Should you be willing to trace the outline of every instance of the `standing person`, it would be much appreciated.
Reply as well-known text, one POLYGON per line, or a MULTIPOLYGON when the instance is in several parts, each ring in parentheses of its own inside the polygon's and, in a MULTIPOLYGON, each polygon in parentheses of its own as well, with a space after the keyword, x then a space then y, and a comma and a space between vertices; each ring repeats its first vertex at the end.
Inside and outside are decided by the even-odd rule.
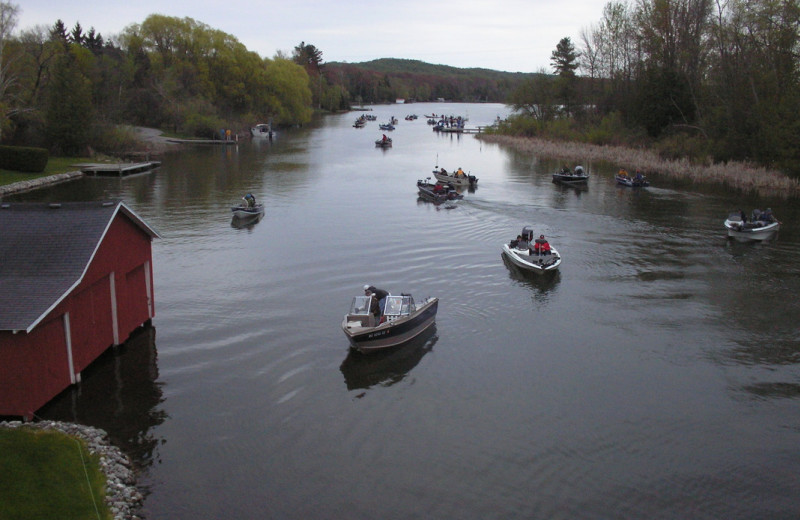
MULTIPOLYGON (((376 287, 369 285, 364 285, 364 291, 366 296, 372 295, 374 296, 374 300, 378 302, 378 312, 375 316, 379 316, 383 311, 385 304, 385 299, 389 294, 389 292, 385 290, 376 288, 376 287)), ((373 311, 374 314, 374 308, 373 311)))

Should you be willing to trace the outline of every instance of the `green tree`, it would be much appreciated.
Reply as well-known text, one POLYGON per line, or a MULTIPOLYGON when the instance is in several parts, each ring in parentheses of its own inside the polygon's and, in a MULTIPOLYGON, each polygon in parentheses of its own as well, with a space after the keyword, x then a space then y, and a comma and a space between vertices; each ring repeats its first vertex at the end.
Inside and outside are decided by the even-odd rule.
POLYGON ((90 143, 93 127, 93 115, 91 83, 83 71, 82 61, 86 58, 80 54, 89 52, 75 45, 69 52, 58 57, 52 71, 52 79, 48 87, 48 95, 46 111, 46 133, 51 150, 58 154, 71 156, 83 154, 90 143))
POLYGON ((544 123, 553 119, 556 113, 556 101, 555 78, 544 69, 540 69, 536 74, 522 83, 510 96, 509 102, 515 110, 535 120, 540 123, 544 123))
POLYGON ((575 47, 569 37, 564 37, 558 43, 555 50, 551 53, 551 64, 558 77, 556 84, 556 90, 564 111, 568 116, 572 114, 576 88, 576 77, 575 70, 579 67, 578 59, 580 54, 576 51, 575 47))
POLYGON ((275 59, 266 62, 266 77, 267 94, 266 98, 270 114, 274 116, 274 121, 278 124, 287 124, 306 123, 310 121, 312 113, 311 105, 312 95, 308 83, 308 77, 304 69, 287 60, 275 59))

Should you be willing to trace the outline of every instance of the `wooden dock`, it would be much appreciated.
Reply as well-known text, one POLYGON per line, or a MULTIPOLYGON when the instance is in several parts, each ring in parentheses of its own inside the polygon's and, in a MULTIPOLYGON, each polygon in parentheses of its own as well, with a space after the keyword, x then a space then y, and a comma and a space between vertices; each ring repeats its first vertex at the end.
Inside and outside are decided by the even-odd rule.
POLYGON ((468 128, 464 127, 452 127, 438 128, 434 128, 434 132, 435 131, 442 133, 470 134, 478 134, 482 133, 484 127, 479 126, 479 127, 468 128))
POLYGON ((229 140, 211 139, 192 139, 170 138, 165 139, 169 142, 179 144, 190 144, 213 145, 238 145, 239 143, 238 138, 229 140))
POLYGON ((126 176, 150 171, 160 166, 160 161, 146 161, 148 162, 107 164, 102 163, 90 164, 84 164, 78 165, 82 173, 89 176, 126 176))

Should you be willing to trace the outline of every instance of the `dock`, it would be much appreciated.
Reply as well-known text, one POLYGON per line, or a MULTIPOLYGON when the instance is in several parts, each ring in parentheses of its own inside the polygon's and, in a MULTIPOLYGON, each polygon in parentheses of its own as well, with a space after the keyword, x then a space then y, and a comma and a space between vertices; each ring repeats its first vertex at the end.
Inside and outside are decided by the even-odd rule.
POLYGON ((190 144, 213 145, 238 145, 238 135, 237 138, 228 140, 214 139, 191 139, 171 138, 167 138, 166 141, 171 143, 182 144, 190 144))
POLYGON ((471 128, 463 127, 454 127, 434 128, 433 130, 437 132, 443 133, 474 134, 479 134, 483 132, 484 127, 480 126, 471 128))
POLYGON ((85 164, 78 165, 82 173, 89 176, 126 176, 150 171, 160 166, 160 161, 145 161, 147 162, 106 164, 105 163, 85 164))

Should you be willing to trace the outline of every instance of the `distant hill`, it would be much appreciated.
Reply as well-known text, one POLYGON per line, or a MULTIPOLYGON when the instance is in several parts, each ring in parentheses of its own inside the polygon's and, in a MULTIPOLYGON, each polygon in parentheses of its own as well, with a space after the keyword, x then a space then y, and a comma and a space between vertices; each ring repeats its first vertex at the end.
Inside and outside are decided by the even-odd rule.
POLYGON ((431 64, 417 60, 384 58, 366 62, 356 63, 328 62, 324 65, 327 77, 331 83, 340 83, 350 93, 352 100, 371 103, 380 102, 392 102, 398 98, 420 101, 433 101, 439 99, 464 102, 505 102, 510 94, 523 80, 533 75, 526 73, 513 73, 480 68, 460 68, 444 65, 431 64))

